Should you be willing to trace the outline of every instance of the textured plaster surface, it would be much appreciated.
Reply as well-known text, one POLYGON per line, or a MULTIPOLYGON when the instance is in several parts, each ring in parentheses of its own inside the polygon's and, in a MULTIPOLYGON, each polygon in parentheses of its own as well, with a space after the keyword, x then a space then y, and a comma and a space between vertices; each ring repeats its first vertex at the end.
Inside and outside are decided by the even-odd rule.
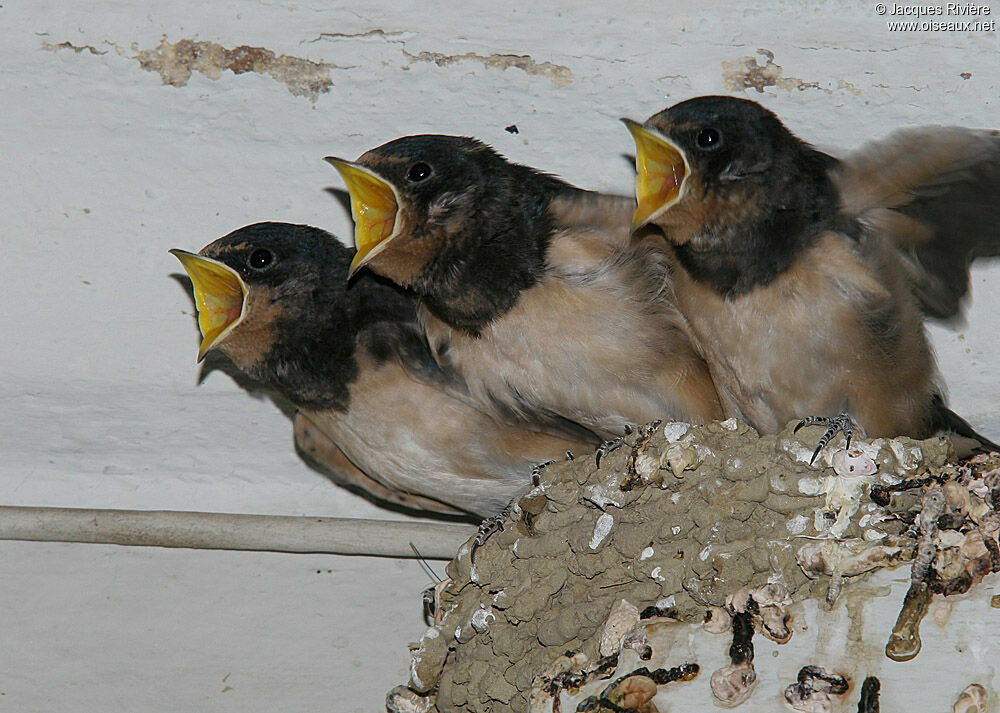
MULTIPOLYGON (((649 630, 650 655, 640 662, 637 647, 623 648, 612 680, 645 665, 651 670, 696 662, 705 672, 700 685, 683 694, 663 694, 665 706, 697 698, 701 707, 712 702, 705 658, 715 659, 710 637, 697 637, 707 609, 731 606, 741 589, 771 586, 776 593, 758 598, 772 639, 786 644, 795 630, 802 639, 792 658, 800 667, 852 649, 852 655, 838 658, 836 671, 857 682, 881 669, 892 618, 877 623, 868 637, 858 635, 867 625, 863 604, 877 592, 889 593, 885 576, 876 587, 864 573, 913 560, 917 548, 901 518, 914 503, 914 496, 898 498, 889 510, 879 510, 867 496, 867 487, 917 480, 940 469, 952 453, 948 439, 855 441, 859 461, 869 457, 869 475, 838 475, 831 456, 845 443, 840 436, 810 465, 812 446, 823 430, 816 427, 761 437, 747 425, 734 419, 700 428, 677 423, 642 430, 598 465, 589 457, 546 467, 537 486, 517 500, 501 531, 478 547, 463 547, 447 569, 448 579, 440 594, 437 618, 414 652, 408 685, 416 692, 431 692, 439 713, 506 710, 516 713, 558 711, 545 678, 564 671, 556 661, 565 655, 580 659, 572 668, 593 668, 602 657, 617 655, 624 639, 633 639, 643 610, 653 629, 669 634, 656 642, 649 630), (840 616, 845 608, 855 635, 825 642, 808 633, 807 610, 819 628, 840 616), (826 601, 821 611, 798 605, 826 601), (618 611, 624 598, 632 617, 618 611)), ((972 671, 981 683, 993 686, 991 662, 976 655, 963 672, 940 670, 936 680, 942 696, 964 688, 972 671)), ((915 710, 930 693, 920 687, 901 688, 890 674, 883 684, 899 705, 915 710)), ((609 685, 608 675, 589 688, 573 685, 561 709, 573 711, 588 696, 609 685)), ((925 625, 923 659, 937 661, 946 647, 939 631, 925 625)), ((981 608, 989 605, 983 585, 965 589, 981 608)), ((754 699, 762 706, 785 686, 754 693, 754 699)), ((981 528, 988 530, 989 506, 978 500, 981 528)), ((992 486, 1000 472, 995 464, 982 466, 992 486)), ((730 643, 724 638, 714 644, 724 652, 730 643)), ((953 607, 954 595, 935 604, 953 607)))
MULTIPOLYGON (((617 118, 640 118, 697 93, 734 92, 766 103, 802 136, 825 148, 850 147, 902 125, 937 123, 997 126, 997 32, 891 32, 870 3, 669 3, 467 3, 431 8, 425 3, 238 2, 147 4, 102 0, 84 5, 62 2, 0 3, 0 176, 5 307, 0 313, 0 500, 5 504, 189 509, 398 518, 334 487, 294 456, 288 418, 270 401, 249 395, 221 370, 199 377, 192 304, 167 248, 195 249, 245 223, 266 219, 312 223, 349 237, 349 214, 327 187, 342 188, 323 155, 352 156, 402 134, 436 132, 476 135, 508 155, 593 189, 631 191, 630 139, 617 118)), ((100 707, 142 710, 379 710, 384 691, 406 672, 406 644, 424 631, 414 599, 426 581, 415 563, 324 557, 145 551, 85 546, 0 543, 1 705, 17 711, 90 710, 100 707)), ((996 315, 1000 267, 983 265, 973 270, 971 306, 964 324, 930 329, 954 408, 995 438, 1000 432, 996 315)), ((883 676, 905 668, 887 662, 883 676)))

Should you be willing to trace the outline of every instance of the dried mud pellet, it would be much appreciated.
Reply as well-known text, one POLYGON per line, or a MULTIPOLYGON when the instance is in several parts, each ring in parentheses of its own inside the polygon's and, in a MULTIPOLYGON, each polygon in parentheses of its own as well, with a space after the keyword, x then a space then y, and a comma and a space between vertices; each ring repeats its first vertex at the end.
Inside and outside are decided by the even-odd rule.
POLYGON ((901 662, 910 660, 918 654, 921 648, 921 641, 919 633, 920 622, 926 614, 931 600, 931 592, 926 582, 919 582, 911 585, 904 599, 903 605, 885 648, 886 655, 892 660, 901 662))
POLYGON ((862 685, 861 694, 858 706, 858 713, 879 713, 880 680, 873 676, 868 676, 862 685))

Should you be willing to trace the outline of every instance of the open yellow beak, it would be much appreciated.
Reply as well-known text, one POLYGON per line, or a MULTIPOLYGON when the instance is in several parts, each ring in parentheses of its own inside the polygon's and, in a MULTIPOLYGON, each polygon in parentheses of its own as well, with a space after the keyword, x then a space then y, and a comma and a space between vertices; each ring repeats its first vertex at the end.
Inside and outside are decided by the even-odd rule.
POLYGON ((229 334, 244 319, 249 290, 242 278, 235 270, 216 260, 182 250, 174 249, 169 252, 179 259, 193 283, 193 290, 198 312, 199 327, 203 337, 198 356, 199 363, 210 350, 229 334))
POLYGON ((325 160, 335 167, 344 179, 351 196, 352 217, 355 223, 355 241, 357 251, 348 274, 348 278, 383 250, 391 240, 402 232, 401 200, 395 187, 368 168, 355 163, 328 156, 325 160))
POLYGON ((681 198, 690 169, 683 151, 667 138, 629 119, 623 119, 636 144, 636 188, 637 208, 633 217, 632 230, 636 230, 662 214, 681 198))

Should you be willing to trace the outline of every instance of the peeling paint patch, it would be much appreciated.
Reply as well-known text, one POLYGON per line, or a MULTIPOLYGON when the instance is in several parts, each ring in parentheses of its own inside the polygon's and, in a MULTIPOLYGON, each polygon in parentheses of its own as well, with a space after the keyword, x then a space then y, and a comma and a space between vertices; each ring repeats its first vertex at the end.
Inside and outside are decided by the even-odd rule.
POLYGON ((276 55, 272 50, 244 45, 229 49, 215 43, 185 39, 171 44, 164 39, 157 48, 140 51, 135 57, 144 70, 159 73, 164 84, 175 86, 185 86, 195 70, 216 81, 226 69, 238 75, 250 72, 265 74, 286 85, 291 93, 315 101, 319 94, 328 92, 332 84, 330 69, 336 66, 285 55, 276 55))
POLYGON ((108 53, 107 49, 103 51, 97 50, 93 45, 84 45, 80 46, 74 45, 67 41, 55 44, 49 43, 42 43, 42 49, 48 51, 57 52, 63 49, 72 49, 77 55, 86 50, 93 55, 104 55, 108 53))
POLYGON ((486 67, 504 70, 514 67, 521 70, 530 75, 540 76, 548 79, 554 84, 561 87, 570 85, 574 80, 572 72, 568 67, 548 62, 538 63, 528 55, 501 54, 495 53, 488 55, 482 55, 472 52, 459 55, 447 55, 440 53, 423 51, 415 55, 404 51, 405 55, 413 62, 432 62, 438 66, 445 66, 459 62, 468 61, 478 61, 486 67))
POLYGON ((843 90, 848 91, 853 94, 857 96, 861 96, 861 91, 855 85, 849 82, 842 79, 838 81, 837 90, 843 90))
POLYGON ((724 85, 728 91, 741 91, 750 87, 763 94, 766 87, 772 86, 790 91, 795 90, 822 89, 818 82, 807 82, 798 78, 782 76, 783 70, 781 66, 774 63, 774 54, 769 49, 757 49, 756 56, 743 57, 722 63, 724 85), (757 56, 764 57, 766 61, 763 65, 759 63, 757 56))

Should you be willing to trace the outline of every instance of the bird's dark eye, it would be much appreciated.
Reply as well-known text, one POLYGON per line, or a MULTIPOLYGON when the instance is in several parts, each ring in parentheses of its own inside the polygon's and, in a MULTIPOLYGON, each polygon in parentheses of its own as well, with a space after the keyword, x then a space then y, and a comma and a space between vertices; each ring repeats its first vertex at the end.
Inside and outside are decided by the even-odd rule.
POLYGON ((419 182, 424 180, 430 176, 432 172, 432 168, 427 164, 423 162, 419 162, 412 165, 407 172, 407 179, 411 182, 419 182))
POLYGON ((713 128, 704 128, 696 135, 696 142, 698 147, 703 150, 713 150, 719 147, 722 142, 722 137, 720 132, 713 128))
POLYGON ((270 250, 262 248, 258 248, 251 253, 248 259, 248 263, 249 267, 255 270, 262 270, 271 265, 274 259, 274 255, 270 250))

